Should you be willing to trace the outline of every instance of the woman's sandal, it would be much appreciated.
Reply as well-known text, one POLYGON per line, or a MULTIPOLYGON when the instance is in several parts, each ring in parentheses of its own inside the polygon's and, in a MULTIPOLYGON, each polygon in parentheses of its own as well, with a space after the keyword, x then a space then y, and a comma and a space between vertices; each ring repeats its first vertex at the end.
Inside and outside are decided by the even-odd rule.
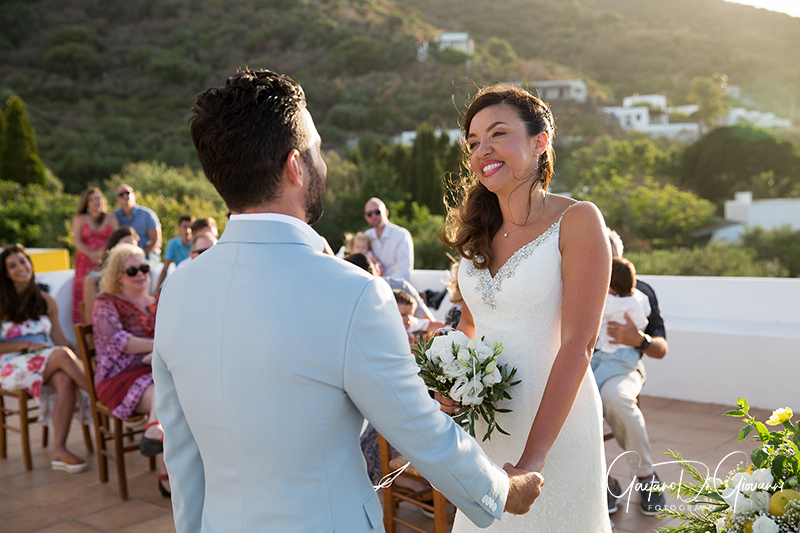
POLYGON ((167 481, 169 480, 168 474, 158 474, 158 487, 162 497, 171 498, 171 492, 166 489, 162 484, 162 480, 167 481))
MULTIPOLYGON (((141 454, 147 457, 154 457, 163 452, 163 435, 161 439, 154 439, 142 436, 140 443, 140 450, 141 454)), ((150 427, 159 425, 158 421, 152 422, 145 425, 144 429, 145 431, 150 427)))
POLYGON ((69 473, 80 473, 86 470, 88 466, 86 462, 73 454, 68 453, 58 459, 51 460, 51 469, 56 470, 65 471, 69 473))

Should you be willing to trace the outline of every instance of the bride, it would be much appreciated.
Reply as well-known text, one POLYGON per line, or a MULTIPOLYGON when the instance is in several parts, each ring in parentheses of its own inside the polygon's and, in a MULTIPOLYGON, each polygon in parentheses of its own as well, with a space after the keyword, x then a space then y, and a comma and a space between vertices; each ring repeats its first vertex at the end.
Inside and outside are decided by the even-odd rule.
MULTIPOLYGON (((555 127, 552 114, 545 103, 524 90, 504 85, 482 88, 464 115, 464 128, 471 175, 464 178, 462 205, 450 208, 442 239, 462 255, 458 278, 464 301, 459 329, 470 337, 485 336, 487 342, 500 341, 504 343, 503 361, 518 369, 517 376, 522 382, 508 391, 513 398, 501 404, 514 412, 497 415, 497 422, 510 436, 496 432, 481 445, 496 464, 516 460, 516 467, 541 473, 548 483, 527 515, 505 516, 491 531, 595 533, 611 531, 605 495, 606 482, 601 400, 591 371, 587 373, 609 285, 611 259, 601 214, 593 204, 547 193, 554 165, 553 137, 555 127)), ((453 527, 453 533, 479 531, 460 513, 453 527)), ((459 407, 448 399, 438 397, 444 411, 453 412, 459 407)), ((476 435, 484 435, 486 427, 476 425, 476 435)))

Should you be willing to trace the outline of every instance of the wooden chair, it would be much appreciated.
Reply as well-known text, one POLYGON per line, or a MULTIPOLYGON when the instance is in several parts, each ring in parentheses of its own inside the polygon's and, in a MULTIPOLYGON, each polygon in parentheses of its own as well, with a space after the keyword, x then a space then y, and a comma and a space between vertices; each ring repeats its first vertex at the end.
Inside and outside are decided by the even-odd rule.
MULTIPOLYGON (((74 327, 78 345, 89 385, 97 441, 99 476, 102 483, 108 482, 108 459, 115 461, 118 480, 120 497, 124 500, 128 500, 128 493, 124 454, 128 452, 139 451, 139 440, 133 437, 144 433, 144 427, 130 427, 123 425, 123 421, 112 414, 110 408, 98 400, 94 386, 94 376, 96 368, 96 355, 91 324, 75 324, 74 327), (110 440, 113 444, 113 449, 107 449, 106 444, 110 440), (124 444, 127 436, 129 444, 124 444)), ((128 424, 135 424, 145 415, 136 415, 124 422, 128 424)), ((155 458, 150 458, 150 471, 155 470, 155 458)))
MULTIPOLYGON (((0 458, 7 458, 7 430, 19 433, 21 437, 21 445, 23 456, 23 462, 26 470, 32 470, 33 466, 30 445, 30 430, 29 425, 37 422, 39 405, 29 405, 28 401, 34 399, 24 390, 11 391, 0 388, 0 458), (6 405, 4 397, 11 397, 16 399, 16 407, 6 405), (9 425, 9 416, 18 418, 18 425, 9 425)), ((89 428, 84 424, 83 435, 87 452, 91 454, 93 450, 89 428)), ((46 448, 48 444, 48 427, 42 425, 42 447, 46 448)))
MULTIPOLYGON (((432 487, 422 475, 411 464, 398 476, 425 484, 427 488, 416 491, 392 484, 384 489, 384 518, 386 533, 395 533, 397 523, 419 533, 431 533, 397 516, 397 507, 402 500, 433 513, 433 533, 447 533, 448 525, 452 523, 455 517, 455 508, 451 505, 453 512, 448 514, 448 501, 439 491, 432 487), (432 499, 433 505, 428 503, 432 499)), ((391 445, 378 433, 382 476, 386 476, 400 468, 408 462, 403 456, 398 454, 395 458, 391 458, 392 450, 391 445)))

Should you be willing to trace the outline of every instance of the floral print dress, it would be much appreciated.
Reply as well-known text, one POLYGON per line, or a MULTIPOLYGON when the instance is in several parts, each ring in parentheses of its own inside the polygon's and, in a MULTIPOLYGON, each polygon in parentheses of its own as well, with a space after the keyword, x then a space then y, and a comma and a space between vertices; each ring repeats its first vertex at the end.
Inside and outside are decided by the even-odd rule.
MULTIPOLYGON (((26 390, 30 396, 34 398, 39 406, 39 414, 38 423, 52 428, 52 413, 57 391, 43 383, 43 374, 48 359, 56 348, 51 346, 31 352, 23 353, 18 351, 0 355, 0 387, 6 390, 26 390)), ((0 341, 6 342, 27 341, 50 343, 50 333, 52 325, 48 317, 44 315, 37 320, 30 319, 20 323, 5 321, 0 322, 0 341)), ((79 390, 76 411, 81 424, 92 424, 92 415, 90 399, 86 391, 79 390)))

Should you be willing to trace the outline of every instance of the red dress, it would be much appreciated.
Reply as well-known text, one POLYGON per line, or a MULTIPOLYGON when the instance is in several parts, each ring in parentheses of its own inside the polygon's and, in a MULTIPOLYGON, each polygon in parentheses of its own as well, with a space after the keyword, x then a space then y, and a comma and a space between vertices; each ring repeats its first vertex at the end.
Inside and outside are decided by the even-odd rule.
MULTIPOLYGON (((80 312, 79 304, 83 299, 83 289, 84 279, 88 272, 98 269, 100 265, 93 262, 87 255, 80 251, 76 252, 76 260, 75 273, 73 284, 72 319, 73 323, 83 323, 84 319, 80 312)), ((106 218, 105 224, 98 230, 92 229, 89 224, 83 223, 80 230, 80 236, 84 243, 92 250, 98 250, 103 248, 106 244, 109 237, 114 230, 106 218)))

